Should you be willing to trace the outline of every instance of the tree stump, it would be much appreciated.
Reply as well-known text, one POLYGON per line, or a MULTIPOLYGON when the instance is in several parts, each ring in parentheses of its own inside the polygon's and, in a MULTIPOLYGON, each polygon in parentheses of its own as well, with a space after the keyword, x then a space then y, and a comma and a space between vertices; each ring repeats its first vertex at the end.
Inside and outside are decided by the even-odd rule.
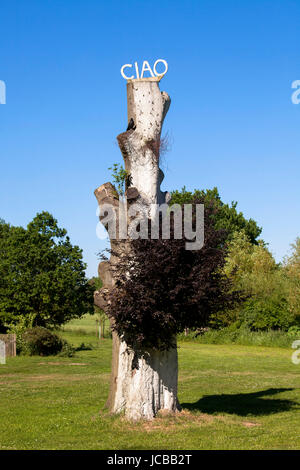
MULTIPOLYGON (((159 166, 162 124, 170 106, 170 99, 167 93, 160 91, 159 86, 160 77, 128 80, 127 85, 127 99, 128 123, 132 118, 135 124, 133 128, 117 136, 118 143, 124 159, 126 169, 130 176, 130 180, 126 192, 128 206, 133 202, 138 205, 142 213, 149 218, 153 217, 151 210, 151 204, 161 204, 167 202, 169 193, 160 191, 160 185, 164 176, 159 166)), ((153 419, 160 410, 174 412, 178 409, 177 392, 178 366, 176 347, 167 351, 162 351, 147 349, 142 356, 129 348, 127 344, 113 331, 112 369, 111 374, 110 392, 107 405, 112 413, 125 412, 125 416, 131 419, 153 419)), ((111 256, 110 261, 100 262, 99 267, 99 276, 103 282, 103 288, 95 293, 95 304, 104 310, 107 305, 106 295, 114 284, 114 277, 110 268, 117 265, 118 259, 122 252, 130 247, 130 240, 123 240, 118 238, 118 233, 116 239, 111 239, 112 249, 119 254, 111 256)), ((108 203, 114 205, 117 215, 119 210, 118 196, 114 187, 111 183, 106 183, 95 190, 95 194, 100 207, 108 203)))

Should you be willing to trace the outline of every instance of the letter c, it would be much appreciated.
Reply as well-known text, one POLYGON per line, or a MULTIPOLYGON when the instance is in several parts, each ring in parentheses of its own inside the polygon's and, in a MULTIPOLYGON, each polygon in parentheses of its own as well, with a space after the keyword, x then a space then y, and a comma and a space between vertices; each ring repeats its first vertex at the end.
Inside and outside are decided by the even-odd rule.
POLYGON ((132 77, 127 77, 124 72, 124 69, 127 68, 131 68, 132 66, 132 64, 126 64, 122 66, 121 69, 121 74, 123 78, 127 80, 129 79, 133 79, 134 77, 134 75, 130 76, 132 77))

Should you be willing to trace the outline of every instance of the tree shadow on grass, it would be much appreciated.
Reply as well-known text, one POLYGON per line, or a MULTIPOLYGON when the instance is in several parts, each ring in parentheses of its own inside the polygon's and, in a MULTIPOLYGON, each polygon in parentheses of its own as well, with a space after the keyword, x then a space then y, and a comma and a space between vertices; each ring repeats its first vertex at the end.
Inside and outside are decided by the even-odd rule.
POLYGON ((290 410, 293 408, 299 407, 299 403, 291 400, 274 398, 270 399, 262 397, 275 395, 282 392, 294 390, 293 388, 270 388, 259 392, 249 393, 232 394, 210 395, 204 396, 195 403, 181 403, 182 408, 192 411, 200 411, 208 414, 221 413, 223 412, 242 416, 253 415, 267 415, 290 410))

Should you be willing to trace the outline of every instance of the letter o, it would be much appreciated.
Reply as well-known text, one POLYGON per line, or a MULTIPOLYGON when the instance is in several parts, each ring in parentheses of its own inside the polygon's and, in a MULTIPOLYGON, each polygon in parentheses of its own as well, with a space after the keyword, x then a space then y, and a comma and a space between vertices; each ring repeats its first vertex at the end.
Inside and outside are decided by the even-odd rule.
POLYGON ((168 69, 168 65, 166 61, 162 59, 159 59, 154 63, 153 70, 156 76, 165 75, 167 73, 168 69), (162 73, 157 73, 156 68, 157 64, 159 63, 161 62, 163 63, 165 67, 165 71, 162 73))

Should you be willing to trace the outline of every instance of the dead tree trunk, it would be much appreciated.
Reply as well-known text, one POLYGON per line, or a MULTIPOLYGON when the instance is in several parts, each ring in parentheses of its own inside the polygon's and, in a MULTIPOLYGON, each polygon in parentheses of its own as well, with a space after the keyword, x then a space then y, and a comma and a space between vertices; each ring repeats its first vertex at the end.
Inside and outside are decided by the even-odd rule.
MULTIPOLYGON (((170 97, 164 92, 159 92, 159 77, 131 80, 127 81, 128 122, 133 119, 135 127, 121 134, 117 138, 125 163, 125 168, 130 176, 130 183, 126 193, 129 206, 132 199, 147 217, 151 217, 150 204, 161 204, 165 202, 169 193, 161 193, 160 185, 164 176, 159 167, 159 159, 162 125, 170 104, 170 97)), ((173 412, 177 410, 177 380, 178 374, 177 347, 168 351, 148 350, 141 356, 136 354, 134 350, 128 348, 126 343, 113 332, 112 370, 109 399, 107 404, 111 412, 115 413, 124 412, 129 419, 153 419, 159 410, 173 412)), ((102 262, 99 266, 99 275, 103 282, 103 288, 95 294, 95 304, 105 309, 105 293, 112 288, 114 281, 110 266, 117 263, 119 257, 115 255, 109 262, 102 262)), ((118 213, 118 197, 114 188, 109 182, 98 188, 95 192, 100 207, 106 203, 112 204, 118 213)), ((110 242, 112 246, 120 255, 128 242, 117 239, 110 242)))

